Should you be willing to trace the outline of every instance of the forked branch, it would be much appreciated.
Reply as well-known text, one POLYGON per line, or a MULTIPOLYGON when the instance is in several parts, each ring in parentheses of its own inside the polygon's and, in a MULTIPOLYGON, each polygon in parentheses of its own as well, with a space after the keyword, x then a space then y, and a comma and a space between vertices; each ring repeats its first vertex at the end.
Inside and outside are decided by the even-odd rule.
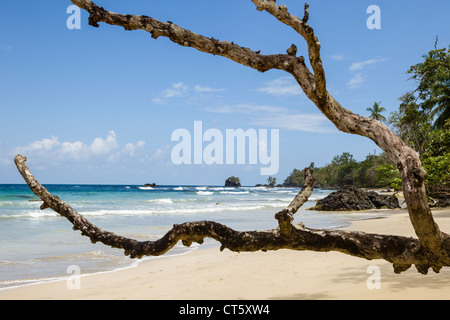
POLYGON ((280 227, 267 231, 239 232, 217 223, 207 221, 188 223, 176 226, 158 241, 141 242, 119 236, 102 230, 93 225, 57 197, 52 195, 35 180, 26 166, 24 157, 18 155, 16 162, 19 169, 32 190, 44 201, 42 208, 49 207, 64 216, 93 241, 100 241, 108 245, 124 249, 126 253, 133 257, 162 254, 171 248, 180 239, 186 244, 202 241, 204 237, 210 237, 220 242, 224 248, 236 251, 273 250, 284 248, 299 250, 338 251, 368 259, 384 259, 393 263, 396 272, 402 271, 415 264, 420 273, 426 273, 430 267, 437 271, 443 266, 450 265, 450 253, 449 236, 441 231, 435 222, 428 206, 424 183, 425 172, 422 168, 418 154, 410 148, 385 125, 378 121, 355 114, 343 108, 327 91, 324 69, 320 54, 321 44, 308 22, 310 16, 309 5, 305 5, 303 19, 289 13, 285 5, 278 6, 275 0, 252 0, 258 10, 267 12, 283 23, 294 29, 307 43, 309 60, 312 68, 312 72, 307 67, 302 56, 297 56, 297 47, 293 44, 285 54, 264 55, 227 41, 221 41, 194 33, 171 22, 162 22, 149 16, 120 14, 108 11, 89 0, 70 0, 76 5, 89 12, 89 23, 96 28, 99 22, 121 26, 127 30, 135 30, 139 29, 149 32, 154 39, 163 36, 182 46, 195 48, 206 53, 223 56, 236 62, 263 72, 272 69, 284 70, 292 75, 307 96, 330 121, 341 131, 370 138, 388 155, 391 161, 397 165, 402 175, 403 189, 410 218, 418 239, 412 239, 394 236, 375 235, 359 232, 316 230, 309 229, 299 224, 292 225, 293 216, 312 190, 306 185, 290 205, 276 215, 280 227))
POLYGON ((279 227, 264 231, 237 231, 217 222, 207 221, 188 222, 176 225, 161 238, 155 241, 139 241, 121 236, 101 229, 90 222, 58 197, 49 193, 32 174, 26 164, 26 157, 17 154, 15 161, 17 168, 33 193, 37 195, 43 202, 41 209, 50 208, 71 222, 74 230, 80 230, 82 235, 89 237, 93 243, 100 242, 111 247, 123 249, 125 254, 133 258, 140 258, 144 256, 156 256, 164 254, 180 241, 188 247, 194 242, 203 243, 204 238, 211 238, 221 243, 221 250, 226 248, 232 251, 240 252, 247 251, 261 251, 284 249, 322 251, 335 251, 370 260, 375 259, 382 259, 393 263, 394 271, 398 273, 406 270, 414 263, 419 271, 425 274, 430 266, 437 272, 444 265, 448 265, 449 261, 432 264, 423 253, 419 240, 398 236, 371 234, 362 232, 335 230, 310 229, 301 224, 293 225, 291 219, 293 215, 308 198, 311 193, 314 181, 311 169, 305 169, 305 183, 301 191, 291 203, 276 215, 279 222, 279 227), (283 229, 290 230, 286 233, 283 229))

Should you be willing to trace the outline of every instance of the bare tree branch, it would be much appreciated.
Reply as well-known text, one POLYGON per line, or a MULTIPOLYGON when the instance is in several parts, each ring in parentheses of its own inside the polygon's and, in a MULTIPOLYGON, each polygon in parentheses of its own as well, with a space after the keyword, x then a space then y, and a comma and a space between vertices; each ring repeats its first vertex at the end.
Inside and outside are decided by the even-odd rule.
MULTIPOLYGON (((327 118, 333 122, 338 129, 344 132, 361 135, 370 138, 381 148, 398 167, 402 175, 405 198, 412 224, 420 241, 432 254, 445 255, 443 248, 443 241, 446 236, 440 230, 433 218, 429 208, 423 181, 426 173, 422 168, 418 154, 408 146, 385 125, 379 121, 354 114, 342 107, 326 90, 325 74, 320 56, 320 43, 313 30, 306 22, 309 18, 309 5, 305 4, 305 15, 303 20, 291 15, 284 5, 278 6, 275 0, 252 0, 259 10, 265 10, 282 22, 296 30, 307 42, 310 61, 314 71, 317 100, 313 99, 305 92, 305 93, 317 106, 327 118)), ((297 78, 298 83, 302 81, 297 78)))
POLYGON ((324 69, 320 54, 321 45, 312 28, 308 25, 309 15, 309 5, 305 4, 303 20, 289 13, 285 5, 278 6, 275 0, 252 0, 259 11, 266 11, 278 20, 294 29, 307 42, 309 59, 313 72, 305 65, 303 57, 296 57, 297 47, 293 44, 285 54, 264 55, 226 41, 221 41, 196 34, 170 22, 163 22, 147 16, 120 14, 108 11, 89 0, 70 0, 76 5, 89 12, 89 23, 97 28, 99 22, 121 26, 128 30, 145 30, 155 38, 163 36, 182 46, 195 48, 206 53, 223 56, 241 64, 263 72, 272 69, 284 70, 293 76, 306 95, 333 124, 341 131, 370 138, 381 148, 398 167, 402 175, 403 189, 411 222, 419 240, 398 237, 339 231, 311 230, 300 225, 292 226, 293 216, 305 199, 304 196, 309 192, 308 187, 285 209, 276 215, 280 228, 264 232, 238 232, 213 222, 197 222, 176 226, 161 239, 155 242, 137 242, 105 232, 92 225, 56 197, 51 195, 34 181, 24 163, 24 159, 17 158, 18 167, 34 192, 39 191, 40 196, 44 201, 43 207, 51 208, 66 217, 79 229, 92 240, 123 248, 133 256, 139 256, 148 252, 162 253, 181 238, 186 244, 209 236, 221 242, 222 246, 235 250, 273 250, 283 248, 324 251, 335 250, 369 259, 381 258, 394 263, 394 269, 399 272, 415 264, 420 273, 426 273, 429 267, 437 271, 443 266, 449 265, 449 236, 441 231, 435 222, 428 206, 424 183, 425 172, 422 168, 418 154, 410 148, 385 125, 378 121, 355 114, 343 108, 327 91, 324 69))
POLYGON ((155 40, 161 36, 169 38, 173 42, 186 47, 192 47, 200 51, 211 54, 223 56, 241 64, 263 72, 272 69, 277 69, 286 70, 290 65, 298 63, 299 59, 286 54, 264 55, 255 52, 248 48, 245 48, 231 42, 225 41, 220 41, 216 39, 203 36, 181 27, 171 22, 162 22, 156 19, 142 15, 130 15, 120 14, 108 11, 89 0, 72 0, 72 3, 89 12, 89 24, 95 27, 99 27, 98 22, 102 22, 112 25, 122 26, 125 30, 143 30, 150 33, 155 40))
POLYGON ((291 224, 294 219, 294 215, 303 204, 307 201, 309 197, 312 193, 315 180, 312 175, 313 171, 311 168, 304 168, 304 181, 302 189, 299 193, 286 208, 276 214, 275 217, 279 222, 280 230, 284 236, 288 237, 292 234, 294 226, 291 224))
POLYGON ((120 26, 127 30, 143 30, 150 33, 155 40, 161 36, 166 37, 175 43, 185 47, 192 47, 202 52, 225 57, 241 64, 263 72, 273 69, 283 70, 295 75, 296 79, 306 94, 311 99, 317 100, 315 89, 315 80, 313 75, 305 64, 303 56, 296 57, 295 55, 285 54, 264 55, 247 48, 242 47, 232 42, 226 41, 222 41, 197 34, 189 30, 183 28, 171 22, 163 22, 153 18, 143 15, 131 15, 120 14, 108 11, 89 0, 71 0, 72 3, 87 11, 90 14, 89 19, 89 24, 95 27, 99 27, 99 22, 120 26))
MULTIPOLYGON (((399 273, 406 270, 414 263, 420 272, 426 273, 430 266, 437 272, 444 265, 450 265, 450 260, 429 262, 429 257, 425 255, 418 240, 399 236, 371 234, 362 232, 352 231, 310 229, 301 224, 293 225, 288 234, 282 232, 284 221, 280 223, 280 227, 265 231, 236 231, 222 224, 211 221, 205 221, 189 222, 176 225, 161 238, 155 241, 139 241, 117 235, 99 228, 91 223, 58 197, 49 193, 32 174, 26 164, 26 157, 18 154, 15 159, 15 163, 19 171, 33 193, 44 201, 40 209, 50 208, 71 222, 75 231, 80 230, 82 235, 89 237, 93 243, 100 242, 106 245, 124 250, 125 254, 133 258, 140 258, 144 256, 156 256, 164 254, 180 241, 186 246, 190 246, 193 242, 202 243, 205 237, 214 239, 221 243, 221 250, 228 249, 235 252, 277 250, 281 249, 308 250, 324 252, 335 251, 370 260, 375 259, 383 259, 394 264, 394 272, 399 273)), ((305 169, 305 185, 291 204, 276 215, 292 214, 296 212, 302 203, 306 202, 311 193, 313 181, 311 169, 305 169)))
POLYGON ((304 38, 308 46, 308 54, 314 73, 316 89, 316 94, 320 103, 325 101, 327 93, 325 75, 320 55, 320 43, 313 30, 307 23, 309 16, 309 4, 305 4, 305 9, 304 18, 300 19, 296 16, 291 15, 288 11, 287 7, 284 4, 279 6, 277 5, 275 0, 251 0, 257 7, 259 11, 265 10, 266 11, 275 17, 281 22, 291 27, 304 38))

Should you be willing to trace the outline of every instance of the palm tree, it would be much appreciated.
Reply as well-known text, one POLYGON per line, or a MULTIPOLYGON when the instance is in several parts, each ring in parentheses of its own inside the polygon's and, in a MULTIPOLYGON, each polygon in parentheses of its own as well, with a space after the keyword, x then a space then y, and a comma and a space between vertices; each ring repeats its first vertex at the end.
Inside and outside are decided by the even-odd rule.
POLYGON ((386 110, 384 107, 380 107, 381 102, 374 102, 373 106, 374 107, 365 109, 371 113, 369 117, 376 120, 384 122, 386 122, 386 118, 380 113, 387 111, 386 110))
POLYGON ((433 87, 429 99, 424 102, 422 106, 424 110, 427 110, 431 119, 434 119, 434 123, 433 125, 435 129, 443 129, 446 120, 450 118, 450 79, 448 79, 442 83, 436 84, 433 87))

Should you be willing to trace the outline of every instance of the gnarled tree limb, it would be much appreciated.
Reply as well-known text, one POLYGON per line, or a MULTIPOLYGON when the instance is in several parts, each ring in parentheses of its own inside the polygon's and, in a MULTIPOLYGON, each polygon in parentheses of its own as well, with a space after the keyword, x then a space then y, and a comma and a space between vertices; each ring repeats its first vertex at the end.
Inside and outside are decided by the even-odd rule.
POLYGON ((437 272, 442 266, 449 266, 450 247, 448 235, 440 231, 428 206, 424 183, 425 172, 422 168, 418 154, 404 143, 385 125, 378 121, 355 114, 343 108, 327 91, 325 74, 320 54, 321 44, 308 22, 309 16, 309 4, 305 5, 303 20, 291 14, 284 5, 278 6, 275 0, 252 0, 258 10, 267 12, 283 23, 294 29, 307 43, 309 60, 312 67, 312 72, 307 67, 302 56, 296 57, 297 48, 291 45, 286 54, 265 55, 226 41, 221 41, 200 35, 170 22, 162 22, 149 16, 120 14, 108 11, 89 0, 70 0, 76 5, 89 12, 89 23, 97 28, 100 22, 121 26, 128 30, 140 29, 149 32, 154 39, 163 36, 180 45, 193 48, 206 53, 223 56, 241 64, 263 72, 272 69, 284 70, 293 76, 306 95, 333 124, 341 131, 370 138, 382 149, 397 166, 401 172, 404 194, 410 218, 418 240, 399 237, 387 236, 341 231, 312 230, 299 225, 293 226, 291 222, 296 209, 303 199, 296 198, 290 206, 276 215, 280 226, 276 231, 260 232, 237 232, 214 222, 199 222, 183 224, 175 227, 163 238, 155 242, 139 242, 102 231, 74 213, 72 209, 37 185, 24 168, 24 159, 18 158, 18 162, 30 180, 30 188, 38 191, 45 207, 49 207, 65 216, 78 228, 92 239, 123 248, 133 256, 138 256, 152 252, 162 254, 175 241, 181 239, 188 243, 209 236, 221 242, 222 246, 235 250, 273 250, 283 248, 324 251, 336 250, 368 259, 384 259, 393 263, 395 270, 399 272, 415 264, 420 273, 426 273, 430 266, 437 272))
MULTIPOLYGON (((15 161, 17 168, 33 193, 44 201, 40 209, 50 208, 72 222, 74 230, 80 230, 82 235, 89 237, 93 243, 100 242, 111 247, 121 249, 132 258, 140 258, 144 256, 156 256, 164 254, 181 240, 184 245, 189 246, 194 242, 202 243, 205 237, 211 238, 221 243, 221 250, 226 248, 235 252, 285 249, 321 251, 322 252, 335 251, 370 260, 375 259, 383 259, 394 264, 394 271, 398 273, 407 270, 413 263, 421 273, 426 273, 430 266, 437 272, 444 265, 450 265, 450 260, 430 262, 428 256, 424 254, 420 242, 416 239, 398 236, 373 234, 351 231, 310 229, 301 224, 293 225, 288 234, 282 231, 284 219, 278 228, 265 231, 236 231, 222 224, 211 221, 205 221, 189 222, 176 225, 161 238, 155 241, 140 241, 120 236, 97 227, 56 196, 49 193, 32 174, 26 164, 26 156, 17 155, 15 161)), ((306 202, 311 192, 314 180, 311 169, 305 169, 305 183, 301 191, 291 203, 276 215, 294 214, 302 203, 306 202)))
POLYGON ((279 222, 280 230, 284 236, 289 237, 292 233, 294 226, 291 224, 294 219, 294 215, 303 204, 307 201, 309 197, 312 193, 314 184, 313 171, 311 168, 304 168, 304 181, 302 189, 299 193, 286 208, 276 214, 275 217, 279 222))

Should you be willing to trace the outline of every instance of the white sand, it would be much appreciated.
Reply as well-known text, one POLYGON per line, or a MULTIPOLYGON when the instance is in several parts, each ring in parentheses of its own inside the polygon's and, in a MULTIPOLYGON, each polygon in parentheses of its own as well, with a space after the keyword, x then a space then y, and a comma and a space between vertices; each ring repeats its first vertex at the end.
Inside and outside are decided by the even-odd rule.
MULTIPOLYGON (((80 289, 69 289, 65 280, 0 290, 0 299, 162 299, 166 300, 185 299, 217 299, 221 300, 238 299, 429 299, 450 299, 450 268, 444 268, 438 275, 431 271, 428 275, 419 274, 414 267, 399 275, 394 273, 391 265, 383 260, 369 261, 335 252, 324 253, 283 250, 272 252, 242 253, 234 253, 227 250, 220 252, 218 248, 196 250, 186 255, 162 257, 141 263, 136 267, 118 271, 80 277, 80 289), (377 282, 370 281, 375 274, 371 270, 380 270, 380 289, 369 289, 367 283, 372 284, 377 282)), ((348 229, 408 236, 415 236, 406 211, 400 210, 392 213, 388 218, 357 221, 348 229)), ((439 209, 432 211, 442 231, 450 231, 450 209, 439 209)))

